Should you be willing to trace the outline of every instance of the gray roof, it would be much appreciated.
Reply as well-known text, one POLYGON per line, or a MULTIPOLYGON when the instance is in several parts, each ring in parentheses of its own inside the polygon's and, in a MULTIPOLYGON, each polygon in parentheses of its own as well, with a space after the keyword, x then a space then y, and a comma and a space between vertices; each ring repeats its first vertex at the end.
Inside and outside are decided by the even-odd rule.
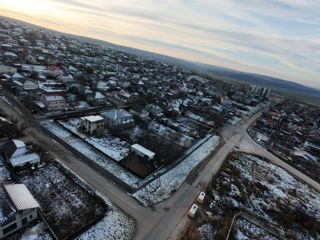
POLYGON ((32 154, 28 154, 16 157, 10 159, 10 162, 13 167, 19 166, 25 163, 32 162, 30 161, 39 160, 40 162, 40 158, 38 154, 36 153, 30 153, 32 154))
POLYGON ((125 110, 123 109, 113 109, 103 114, 103 116, 109 119, 115 120, 128 117, 132 117, 132 114, 131 114, 125 110))

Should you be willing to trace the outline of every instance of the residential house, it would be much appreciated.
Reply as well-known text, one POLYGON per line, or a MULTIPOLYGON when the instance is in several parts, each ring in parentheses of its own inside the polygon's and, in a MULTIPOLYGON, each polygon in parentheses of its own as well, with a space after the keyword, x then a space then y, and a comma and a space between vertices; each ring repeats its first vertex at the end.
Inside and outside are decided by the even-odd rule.
POLYGON ((121 129, 133 127, 135 123, 132 114, 123 109, 113 109, 103 114, 103 116, 105 120, 105 125, 113 129, 121 129))
POLYGON ((108 83, 104 81, 99 81, 97 85, 97 89, 101 91, 107 91, 111 88, 108 86, 108 83))
POLYGON ((26 80, 23 85, 24 90, 32 91, 38 89, 39 85, 38 87, 38 84, 30 80, 26 80))
POLYGON ((7 60, 8 62, 13 61, 18 59, 18 55, 14 54, 16 53, 10 52, 6 52, 6 54, 5 52, 3 56, 6 62, 7 60))
POLYGON ((116 97, 124 102, 127 102, 131 100, 132 96, 130 93, 123 91, 121 91, 117 93, 116 97))
POLYGON ((63 91, 53 90, 48 90, 43 93, 42 93, 40 97, 40 101, 44 104, 45 104, 48 110, 63 110, 67 108, 68 106, 65 95, 63 91))
POLYGON ((5 73, 15 73, 17 72, 17 68, 4 65, 0 65, 0 74, 5 73))
POLYGON ((17 93, 20 94, 21 94, 21 93, 23 90, 23 83, 18 80, 14 80, 13 83, 15 85, 13 85, 15 88, 17 93))
POLYGON ((20 81, 24 79, 26 79, 24 78, 26 77, 21 74, 17 72, 12 75, 12 80, 15 81, 20 81))
POLYGON ((80 120, 79 126, 87 133, 91 135, 96 134, 98 134, 102 132, 104 128, 104 118, 100 116, 96 116, 93 115, 89 116, 81 117, 80 120))
POLYGON ((57 79, 65 83, 69 82, 73 82, 74 80, 72 75, 70 74, 63 74, 59 76, 58 75, 57 79))
POLYGON ((95 94, 93 100, 93 104, 96 105, 101 105, 105 104, 106 100, 105 102, 105 97, 102 93, 98 92, 95 92, 95 94))
POLYGON ((37 210, 39 207, 38 203, 24 184, 6 184, 0 187, 0 239, 3 239, 20 229, 26 226, 31 222, 37 219, 37 210))
POLYGON ((134 107, 128 111, 135 116, 137 116, 141 118, 144 118, 149 116, 149 112, 145 109, 140 106, 136 106, 134 107))
POLYGON ((63 74, 63 72, 59 67, 53 66, 48 66, 47 71, 47 73, 49 76, 56 77, 63 74))
POLYGON ((152 115, 158 117, 162 117, 163 115, 162 111, 163 111, 161 107, 157 105, 149 104, 147 105, 146 106, 146 110, 148 110, 151 114, 152 115))
POLYGON ((38 64, 39 64, 35 57, 36 56, 28 55, 26 58, 26 62, 30 64, 35 64, 33 65, 38 64))
POLYGON ((19 140, 14 139, 10 140, 3 146, 2 151, 8 163, 9 163, 14 167, 22 167, 26 165, 27 164, 37 164, 40 162, 40 158, 38 154, 36 153, 30 153, 30 152, 27 148, 24 142, 20 140, 19 140))
POLYGON ((19 64, 19 69, 22 71, 31 73, 35 72, 39 75, 42 75, 46 73, 46 67, 42 66, 36 65, 21 64, 20 66, 19 64))

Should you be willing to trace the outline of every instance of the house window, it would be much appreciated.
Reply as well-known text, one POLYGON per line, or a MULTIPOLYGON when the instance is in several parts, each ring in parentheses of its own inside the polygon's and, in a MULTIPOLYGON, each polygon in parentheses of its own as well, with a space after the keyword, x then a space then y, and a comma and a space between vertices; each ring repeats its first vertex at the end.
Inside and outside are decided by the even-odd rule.
POLYGON ((23 218, 21 222, 22 222, 22 226, 23 225, 27 224, 27 217, 25 218, 23 218))
POLYGON ((17 228, 17 224, 15 223, 13 224, 8 227, 3 229, 3 233, 4 235, 8 233, 17 228))
POLYGON ((30 215, 30 221, 33 217, 33 215, 30 215))
POLYGON ((10 216, 10 219, 6 221, 4 221, 1 225, 1 227, 5 226, 15 221, 16 220, 16 216, 14 214, 11 218, 10 216))

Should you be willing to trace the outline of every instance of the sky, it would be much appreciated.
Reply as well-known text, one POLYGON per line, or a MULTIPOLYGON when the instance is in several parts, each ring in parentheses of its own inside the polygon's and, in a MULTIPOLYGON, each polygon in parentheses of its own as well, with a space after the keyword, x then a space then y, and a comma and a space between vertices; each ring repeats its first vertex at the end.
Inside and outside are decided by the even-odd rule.
POLYGON ((201 62, 248 72, 263 74, 297 82, 306 85, 320 88, 320 0, 191 0, 56 0, 0 0, 0 15, 14 18, 59 31, 95 38, 122 45, 141 49, 193 61, 201 62))

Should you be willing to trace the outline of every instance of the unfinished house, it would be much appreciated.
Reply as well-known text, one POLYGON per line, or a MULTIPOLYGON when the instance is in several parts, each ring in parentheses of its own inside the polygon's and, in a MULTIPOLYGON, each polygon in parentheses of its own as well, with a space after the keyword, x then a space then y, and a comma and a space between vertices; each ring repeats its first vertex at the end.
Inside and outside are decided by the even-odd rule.
POLYGON ((91 135, 96 134, 101 134, 104 128, 104 118, 100 116, 96 116, 92 115, 90 116, 81 117, 80 120, 79 127, 83 129, 83 131, 91 135))

